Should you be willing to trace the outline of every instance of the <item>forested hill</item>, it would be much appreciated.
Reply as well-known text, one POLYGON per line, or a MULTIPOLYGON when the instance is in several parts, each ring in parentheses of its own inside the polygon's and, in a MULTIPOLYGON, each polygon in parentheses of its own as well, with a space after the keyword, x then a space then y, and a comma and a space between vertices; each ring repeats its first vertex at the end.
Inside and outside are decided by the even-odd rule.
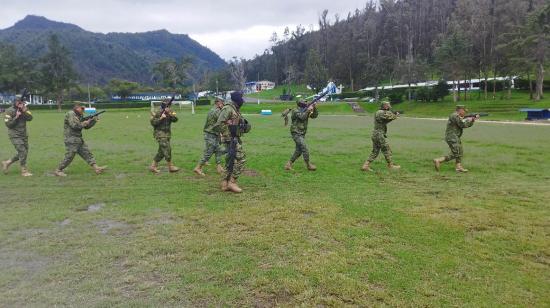
POLYGON ((9 28, 0 30, 0 42, 14 45, 21 55, 37 59, 46 52, 48 39, 51 34, 55 34, 59 37, 60 41, 70 52, 81 81, 104 84, 114 77, 144 83, 151 83, 152 67, 157 61, 168 58, 175 59, 180 59, 185 56, 191 56, 194 60, 195 73, 199 74, 204 70, 216 70, 225 66, 225 62, 216 54, 184 34, 173 34, 163 30, 141 33, 111 33, 105 34, 89 32, 75 25, 53 21, 37 16, 28 16, 9 28))
POLYGON ((272 47, 246 63, 246 76, 257 76, 280 83, 287 81, 326 85, 326 80, 330 78, 347 86, 353 85, 354 89, 366 86, 374 86, 386 83, 403 83, 421 81, 442 77, 448 80, 500 75, 542 76, 542 67, 548 64, 543 63, 549 52, 545 50, 549 39, 549 0, 368 0, 365 6, 345 16, 331 16, 329 11, 323 12, 318 21, 318 31, 307 32, 302 25, 271 37, 272 47))

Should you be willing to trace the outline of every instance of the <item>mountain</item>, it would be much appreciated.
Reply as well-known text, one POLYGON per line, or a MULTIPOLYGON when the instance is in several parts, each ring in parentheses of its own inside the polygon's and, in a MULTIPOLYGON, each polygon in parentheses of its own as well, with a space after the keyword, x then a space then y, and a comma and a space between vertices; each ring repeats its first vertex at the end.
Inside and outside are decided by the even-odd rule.
POLYGON ((166 58, 179 59, 184 56, 190 56, 195 59, 194 74, 199 75, 206 70, 216 70, 222 68, 226 65, 225 61, 209 49, 203 46, 185 34, 173 34, 165 30, 161 30, 142 33, 110 33, 106 34, 89 32, 73 24, 51 21, 44 17, 30 15, 8 28, 0 30, 0 42, 15 45, 18 51, 24 56, 36 59, 42 56, 47 50, 47 43, 50 35, 55 34, 59 37, 60 41, 70 52, 82 82, 87 82, 104 84, 113 78, 120 78, 147 84, 151 83, 152 67, 158 61, 166 58))

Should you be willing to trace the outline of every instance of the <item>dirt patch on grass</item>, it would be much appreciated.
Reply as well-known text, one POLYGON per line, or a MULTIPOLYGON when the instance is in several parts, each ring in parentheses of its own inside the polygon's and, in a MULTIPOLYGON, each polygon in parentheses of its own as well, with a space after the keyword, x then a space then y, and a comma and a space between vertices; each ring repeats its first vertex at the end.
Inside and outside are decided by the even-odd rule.
POLYGON ((131 226, 128 224, 123 222, 111 220, 99 220, 92 223, 97 227, 98 227, 101 234, 106 234, 125 235, 130 234, 132 230, 131 226))
POLYGON ((8 250, 2 249, 0 252, 0 272, 4 272, 15 271, 19 272, 21 279, 27 279, 31 276, 36 274, 46 269, 51 262, 49 258, 45 257, 29 252, 21 250, 8 250))

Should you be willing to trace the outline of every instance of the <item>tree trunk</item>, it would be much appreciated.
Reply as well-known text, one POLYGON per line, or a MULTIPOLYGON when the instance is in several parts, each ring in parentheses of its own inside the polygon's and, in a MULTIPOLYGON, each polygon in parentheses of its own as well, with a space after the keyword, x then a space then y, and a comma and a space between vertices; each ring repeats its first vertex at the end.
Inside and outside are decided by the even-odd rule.
POLYGON ((486 72, 484 78, 485 78, 484 91, 485 101, 487 101, 488 97, 488 77, 486 72))
POLYGON ((535 100, 538 101, 542 99, 543 99, 543 92, 544 72, 544 66, 543 61, 539 60, 537 66, 536 85, 536 91, 535 100))
POLYGON ((454 103, 457 103, 458 102, 457 93, 457 85, 456 87, 455 82, 457 81, 453 80, 453 99, 454 103))
POLYGON ((492 99, 495 100, 496 98, 496 80, 497 82, 496 77, 497 79, 496 74, 497 74, 496 69, 496 67, 493 73, 493 78, 494 76, 493 83, 493 95, 492 99))
POLYGON ((507 100, 510 100, 511 99, 512 91, 512 80, 510 76, 510 79, 508 81, 508 87, 507 100))
POLYGON ((63 95, 61 91, 60 93, 58 93, 56 97, 57 103, 57 110, 60 111, 62 110, 61 105, 62 107, 63 95))
POLYGON ((530 100, 533 100, 533 86, 532 81, 530 76, 530 72, 528 72, 527 75, 528 79, 528 83, 529 89, 530 100))

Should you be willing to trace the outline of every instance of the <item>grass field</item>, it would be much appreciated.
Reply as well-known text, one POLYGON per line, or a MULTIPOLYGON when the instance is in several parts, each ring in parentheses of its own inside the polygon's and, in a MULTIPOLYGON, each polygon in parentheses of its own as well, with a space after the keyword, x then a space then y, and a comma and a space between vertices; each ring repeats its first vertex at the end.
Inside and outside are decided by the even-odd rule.
MULTIPOLYGON (((51 173, 63 156, 62 127, 63 113, 35 112, 35 120, 29 124, 30 148, 29 166, 36 176, 22 179, 16 167, 0 178, 0 306, 259 306, 470 306, 474 307, 519 306, 544 307, 550 303, 550 214, 549 127, 479 123, 464 132, 465 164, 472 172, 458 175, 449 164, 437 175, 430 160, 447 152, 443 122, 404 118, 390 124, 389 136, 395 159, 404 170, 389 173, 381 159, 373 165, 375 173, 362 173, 359 169, 370 150, 371 116, 352 116, 343 106, 321 106, 321 116, 310 124, 308 140, 317 172, 307 172, 300 162, 291 173, 282 170, 294 147, 280 117, 248 116, 254 128, 244 139, 249 171, 240 181, 245 192, 239 195, 220 192, 213 166, 207 167, 208 177, 199 179, 190 172, 204 148, 201 130, 206 112, 202 107, 196 115, 180 112, 180 121, 174 125, 173 150, 175 163, 184 169, 178 174, 151 175, 146 169, 156 150, 146 110, 111 110, 84 136, 100 164, 110 165, 108 173, 96 177, 79 157, 69 166, 67 178, 55 178, 51 173)), ((0 140, 0 157, 14 154, 3 127, 0 140)), ((250 113, 258 106, 247 106, 250 113)))

